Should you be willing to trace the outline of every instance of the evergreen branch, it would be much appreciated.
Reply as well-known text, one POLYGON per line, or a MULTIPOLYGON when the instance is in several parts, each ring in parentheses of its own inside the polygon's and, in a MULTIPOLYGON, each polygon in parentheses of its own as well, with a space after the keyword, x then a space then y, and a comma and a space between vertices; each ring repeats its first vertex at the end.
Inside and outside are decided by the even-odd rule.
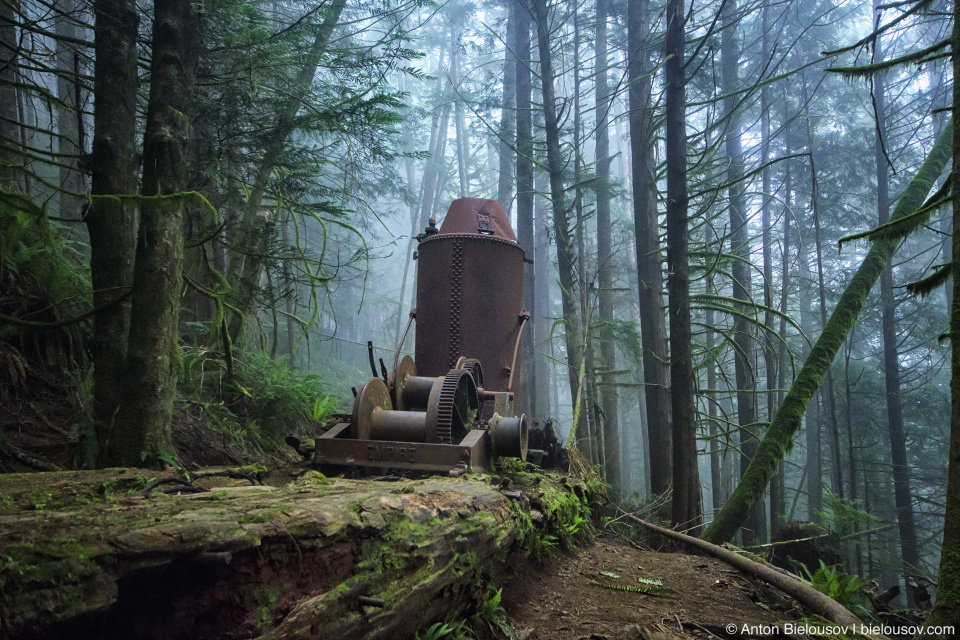
POLYGON ((947 263, 937 266, 932 274, 919 280, 906 285, 907 292, 914 296, 925 297, 941 286, 944 285, 952 274, 952 264, 947 263))
POLYGON ((914 62, 918 64, 929 61, 927 56, 935 53, 951 44, 951 40, 947 38, 929 47, 888 60, 866 65, 847 67, 829 67, 824 70, 848 77, 868 78, 879 72, 888 70, 897 66, 914 62))
POLYGON ((891 220, 871 230, 843 237, 838 242, 839 249, 846 243, 857 239, 866 238, 873 242, 888 240, 897 240, 905 237, 927 221, 934 212, 944 205, 949 203, 952 180, 948 178, 940 189, 925 202, 923 206, 916 211, 903 217, 891 220))

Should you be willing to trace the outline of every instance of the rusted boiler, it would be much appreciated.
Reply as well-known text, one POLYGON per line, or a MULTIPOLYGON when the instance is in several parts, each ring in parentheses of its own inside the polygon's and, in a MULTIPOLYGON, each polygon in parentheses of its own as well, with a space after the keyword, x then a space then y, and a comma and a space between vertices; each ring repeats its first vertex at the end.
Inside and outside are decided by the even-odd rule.
POLYGON ((323 466, 375 469, 407 469, 440 472, 480 471, 490 469, 497 457, 527 458, 528 417, 515 414, 520 368, 520 338, 531 315, 521 309, 524 255, 501 204, 491 200, 465 198, 454 200, 438 230, 433 219, 418 238, 416 306, 395 354, 392 370, 378 375, 370 357, 375 376, 357 390, 350 422, 336 425, 315 441, 314 463, 323 466), (415 325, 415 359, 400 354, 411 324, 415 325))

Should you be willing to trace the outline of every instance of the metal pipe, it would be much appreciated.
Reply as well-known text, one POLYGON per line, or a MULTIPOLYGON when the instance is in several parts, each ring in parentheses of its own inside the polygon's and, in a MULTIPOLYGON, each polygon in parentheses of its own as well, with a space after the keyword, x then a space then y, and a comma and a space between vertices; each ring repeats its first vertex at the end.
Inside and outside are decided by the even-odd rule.
POLYGON ((393 367, 393 371, 396 372, 399 362, 401 351, 410 327, 416 316, 416 309, 412 309, 409 314, 409 319, 400 342, 397 347, 393 367))
POLYGON ((513 380, 523 331, 527 322, 530 318, 530 313, 525 311, 520 313, 521 323, 514 349, 507 389, 509 391, 513 391, 513 380))

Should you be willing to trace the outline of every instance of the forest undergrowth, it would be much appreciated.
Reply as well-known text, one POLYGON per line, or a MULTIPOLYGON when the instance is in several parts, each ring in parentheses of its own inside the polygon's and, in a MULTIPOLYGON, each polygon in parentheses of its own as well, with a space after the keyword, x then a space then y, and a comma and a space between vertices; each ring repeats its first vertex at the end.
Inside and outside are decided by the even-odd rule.
MULTIPOLYGON (((93 468, 98 447, 93 411, 93 376, 91 287, 82 244, 71 241, 71 229, 45 218, 39 210, 34 217, 4 212, 0 219, 0 457, 0 472, 85 468, 93 468)), ((317 374, 294 370, 284 357, 272 358, 261 352, 238 350, 231 354, 229 368, 224 353, 181 341, 178 356, 180 371, 172 430, 178 459, 168 462, 189 467, 222 464, 244 464, 268 460, 289 461, 292 456, 282 442, 287 433, 311 434, 340 408, 341 399, 326 392, 324 380, 317 374)), ((194 327, 191 336, 209 332, 209 327, 194 327)))

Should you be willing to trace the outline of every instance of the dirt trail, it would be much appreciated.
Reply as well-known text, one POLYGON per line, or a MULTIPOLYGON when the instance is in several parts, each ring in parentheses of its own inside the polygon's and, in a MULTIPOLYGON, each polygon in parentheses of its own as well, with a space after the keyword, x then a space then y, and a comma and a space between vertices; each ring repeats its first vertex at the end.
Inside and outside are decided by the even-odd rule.
POLYGON ((679 553, 661 553, 637 549, 605 536, 590 547, 559 558, 538 569, 530 569, 502 591, 504 605, 521 638, 528 640, 614 640, 639 637, 625 628, 635 625, 661 624, 677 638, 782 638, 790 636, 762 629, 742 634, 744 624, 761 628, 785 622, 799 623, 797 617, 788 601, 724 563, 710 558, 679 553), (651 595, 602 587, 595 583, 644 588, 638 578, 662 581, 664 587, 676 593, 651 595), (730 623, 738 627, 734 634, 724 630, 730 623))

